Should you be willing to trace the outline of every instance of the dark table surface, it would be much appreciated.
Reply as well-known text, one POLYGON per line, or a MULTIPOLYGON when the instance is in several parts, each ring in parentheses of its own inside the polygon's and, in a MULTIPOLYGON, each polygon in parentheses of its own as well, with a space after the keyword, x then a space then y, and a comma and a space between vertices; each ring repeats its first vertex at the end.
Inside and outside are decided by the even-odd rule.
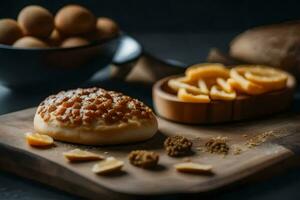
MULTIPOLYGON (((147 51, 163 59, 175 59, 187 63, 194 63, 203 61, 206 57, 209 49, 212 47, 219 47, 226 50, 228 43, 231 39, 238 31, 231 31, 229 32, 213 32, 215 33, 205 32, 196 34, 190 33, 171 34, 167 33, 137 33, 133 34, 144 46, 147 51)), ((300 170, 296 168, 262 181, 252 184, 245 184, 230 189, 214 195, 213 199, 292 199, 300 199, 300 170)), ((14 200, 19 199, 63 199, 76 199, 79 198, 39 183, 18 177, 12 174, 6 172, 0 171, 0 199, 10 199, 14 200)), ((24 94, 16 93, 4 87, 0 86, 0 115, 29 107, 36 106, 47 94, 24 94)), ((150 93, 145 95, 147 91, 141 92, 136 92, 136 88, 124 86, 117 83, 108 85, 110 89, 120 90, 145 101, 151 103, 150 93)), ((296 94, 294 108, 297 108, 298 96, 296 94)), ((105 83, 101 83, 97 86, 107 87, 105 83)), ((176 197, 171 197, 167 199, 179 199, 176 197)))

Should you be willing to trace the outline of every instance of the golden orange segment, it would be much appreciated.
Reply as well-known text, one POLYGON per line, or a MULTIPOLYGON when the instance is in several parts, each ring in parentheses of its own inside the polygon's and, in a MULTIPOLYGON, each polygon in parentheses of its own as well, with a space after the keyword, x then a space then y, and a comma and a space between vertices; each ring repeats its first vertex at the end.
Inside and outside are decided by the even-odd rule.
POLYGON ((202 92, 199 88, 194 86, 180 81, 181 80, 175 79, 170 79, 168 82, 168 86, 172 89, 177 92, 180 88, 184 88, 185 89, 189 92, 193 93, 194 94, 202 94, 202 92))
POLYGON ((229 70, 221 64, 215 63, 206 63, 204 64, 200 64, 194 65, 188 68, 185 73, 187 78, 192 81, 195 80, 210 78, 215 78, 219 77, 224 78, 228 78, 229 76, 229 70))
POLYGON ((25 135, 27 142, 30 146, 39 147, 48 147, 52 146, 54 142, 53 138, 47 135, 43 135, 38 133, 34 133, 28 132, 30 133, 26 133, 25 135))
POLYGON ((209 90, 205 81, 206 80, 200 79, 198 82, 198 86, 200 90, 203 94, 209 94, 209 90))
POLYGON ((70 161, 72 162, 85 161, 89 161, 100 160, 104 159, 104 157, 100 155, 87 151, 78 149, 73 149, 73 150, 66 152, 63 153, 64 157, 70 161))
POLYGON ((213 100, 223 100, 227 101, 234 100, 236 98, 236 94, 235 92, 231 92, 229 93, 221 89, 220 86, 215 85, 211 88, 210 93, 210 98, 213 100))
POLYGON ((228 93, 230 93, 234 92, 233 88, 231 86, 225 79, 221 78, 217 78, 216 81, 217 85, 221 87, 222 89, 223 90, 228 93))
POLYGON ((277 90, 282 89, 286 87, 288 77, 287 74, 279 70, 272 68, 264 66, 257 66, 255 67, 250 67, 246 70, 245 74, 245 78, 252 82, 262 86, 269 89, 270 90, 277 90))
POLYGON ((185 102, 189 102, 202 103, 209 103, 210 101, 210 99, 208 95, 202 95, 204 94, 196 95, 186 92, 188 91, 184 88, 180 88, 177 95, 178 99, 185 102))
MULTIPOLYGON (((236 83, 230 85, 235 89, 236 89, 241 92, 251 95, 256 95, 264 93, 267 91, 265 88, 246 79, 243 75, 244 75, 246 69, 242 67, 238 67, 230 70, 230 76, 236 83), (237 85, 238 83, 238 87, 237 85)), ((231 81, 229 81, 229 83, 234 83, 231 81)))

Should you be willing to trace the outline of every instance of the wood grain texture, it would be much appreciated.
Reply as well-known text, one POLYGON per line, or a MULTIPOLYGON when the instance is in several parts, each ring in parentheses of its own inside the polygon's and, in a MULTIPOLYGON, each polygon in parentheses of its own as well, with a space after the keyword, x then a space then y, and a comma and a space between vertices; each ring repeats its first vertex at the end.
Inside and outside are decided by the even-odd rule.
POLYGON ((293 157, 296 151, 300 149, 300 115, 294 115, 278 116, 272 119, 226 124, 218 126, 193 126, 178 124, 159 118, 159 132, 151 139, 145 142, 127 145, 95 147, 57 142, 55 147, 48 149, 38 149, 28 146, 24 137, 24 132, 33 131, 32 122, 35 110, 35 108, 0 116, 0 160, 1 168, 5 168, 13 172, 82 196, 89 197, 101 196, 106 199, 127 198, 144 195, 158 195, 184 193, 200 193, 214 190, 233 183, 281 161, 293 157), (212 164, 214 175, 207 176, 201 175, 180 174, 174 170, 173 165, 183 161, 183 158, 170 158, 163 152, 162 145, 165 137, 174 134, 184 135, 194 141, 194 154, 189 156, 192 161, 207 164, 212 164), (107 151, 109 155, 125 161, 125 166, 123 172, 109 176, 99 176, 92 173, 91 168, 95 162, 69 164, 63 157, 61 153, 74 148, 81 148, 102 154, 107 151), (195 149, 204 145, 208 138, 219 135, 228 136, 230 145, 239 145, 245 147, 246 138, 241 135, 246 134, 250 137, 268 131, 272 131, 277 134, 278 138, 252 149, 245 148, 241 155, 235 155, 231 153, 225 157, 204 152, 200 152, 195 149), (127 158, 127 154, 134 149, 148 149, 160 153, 159 167, 153 170, 145 170, 129 165, 127 158))
POLYGON ((235 101, 212 101, 209 103, 202 103, 184 102, 178 99, 176 95, 167 85, 168 80, 178 76, 169 76, 157 82, 153 87, 153 97, 154 107, 157 113, 162 117, 176 122, 192 124, 210 124, 235 121, 257 118, 284 111, 289 108, 293 100, 294 89, 296 85, 295 79, 290 75, 286 88, 282 90, 254 96, 242 95, 238 95, 235 101))

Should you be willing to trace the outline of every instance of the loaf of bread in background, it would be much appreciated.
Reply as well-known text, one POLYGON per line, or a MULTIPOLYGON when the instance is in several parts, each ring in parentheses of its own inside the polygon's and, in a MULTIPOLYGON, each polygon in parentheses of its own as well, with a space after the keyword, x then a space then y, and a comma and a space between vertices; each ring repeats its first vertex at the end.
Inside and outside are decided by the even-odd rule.
POLYGON ((300 78, 300 21, 293 21, 279 24, 270 25, 253 28, 246 31, 234 38, 230 45, 230 50, 229 55, 234 59, 238 60, 243 63, 258 64, 263 64, 280 68, 291 72, 300 78))

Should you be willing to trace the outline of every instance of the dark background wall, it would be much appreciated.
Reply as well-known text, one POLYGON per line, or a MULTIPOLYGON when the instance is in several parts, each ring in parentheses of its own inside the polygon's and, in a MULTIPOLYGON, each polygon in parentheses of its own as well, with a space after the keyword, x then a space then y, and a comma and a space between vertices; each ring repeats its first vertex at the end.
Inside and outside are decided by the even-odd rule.
POLYGON ((20 9, 26 5, 31 4, 37 4, 45 6, 54 12, 63 5, 69 3, 76 3, 84 5, 92 10, 97 16, 108 16, 113 18, 118 21, 124 30, 136 32, 196 32, 210 30, 239 30, 258 25, 278 22, 295 19, 300 19, 300 1, 294 0, 274 0, 272 1, 254 0, 171 0, 81 0, 73 1, 67 0, 4 0, 0 2, 0 17, 15 17, 20 9))

